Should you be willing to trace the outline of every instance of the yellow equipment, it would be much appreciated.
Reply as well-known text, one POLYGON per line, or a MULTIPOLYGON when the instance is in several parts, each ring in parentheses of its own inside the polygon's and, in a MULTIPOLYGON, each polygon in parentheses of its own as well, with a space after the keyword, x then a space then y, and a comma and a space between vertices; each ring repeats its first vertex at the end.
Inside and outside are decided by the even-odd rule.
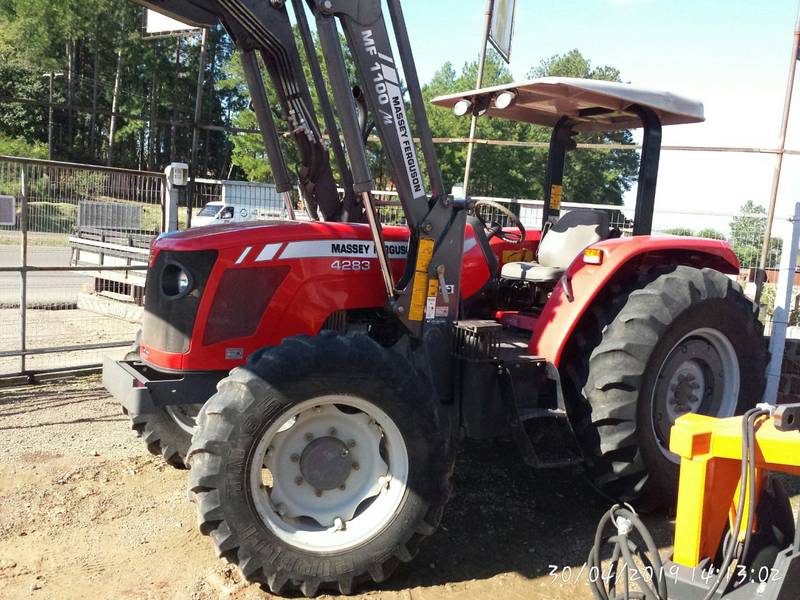
POLYGON ((720 419, 690 413, 679 418, 671 430, 670 450, 681 458, 680 476, 673 555, 662 563, 647 530, 630 507, 615 506, 601 522, 595 544, 589 559, 590 565, 600 568, 600 550, 608 543, 614 548, 610 576, 590 583, 597 600, 637 598, 652 600, 800 600, 800 522, 796 527, 787 495, 779 481, 769 475, 778 472, 800 476, 800 404, 773 406, 763 404, 739 417, 720 419), (636 531, 645 542, 644 549, 632 539, 636 531), (603 537, 603 531, 610 526, 617 527, 611 536, 603 537), (623 591, 616 592, 622 581, 623 591))

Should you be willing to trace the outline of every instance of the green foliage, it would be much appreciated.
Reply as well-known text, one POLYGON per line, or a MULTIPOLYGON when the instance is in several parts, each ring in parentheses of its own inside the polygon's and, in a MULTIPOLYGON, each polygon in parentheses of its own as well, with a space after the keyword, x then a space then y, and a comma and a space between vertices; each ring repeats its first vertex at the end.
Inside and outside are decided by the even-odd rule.
MULTIPOLYGON (((129 0, 0 0, 0 96, 25 100, 0 103, 0 135, 46 145, 48 136, 48 72, 57 72, 53 87, 54 115, 54 159, 81 162, 106 162, 117 66, 121 66, 117 112, 145 118, 155 116, 155 123, 120 116, 117 120, 113 165, 158 170, 173 160, 189 160, 199 49, 199 36, 158 39, 142 37, 142 8, 129 0), (70 103, 76 108, 69 112, 65 107, 70 103), (98 108, 92 119, 91 106, 98 108)), ((209 32, 205 74, 206 88, 202 110, 202 121, 229 126, 231 117, 246 101, 239 91, 213 88, 228 77, 224 70, 234 46, 220 26, 209 32)), ((229 168, 230 143, 223 131, 210 131, 199 136, 200 169, 219 176, 229 168)))
MULTIPOLYGON (((743 268, 753 268, 758 266, 767 224, 766 210, 763 206, 755 204, 752 200, 748 200, 740 209, 740 215, 732 218, 729 225, 731 232, 730 242, 743 268)), ((778 238, 770 238, 769 250, 766 268, 777 268, 782 248, 782 240, 778 238)))
POLYGON ((29 228, 30 231, 51 233, 71 233, 77 222, 77 205, 69 203, 57 202, 28 202, 29 228))
POLYGON ((664 230, 664 233, 679 236, 691 236, 717 240, 726 240, 724 234, 712 228, 704 228, 697 232, 690 228, 684 227, 676 227, 664 230))
POLYGON ((695 234, 693 230, 689 228, 681 227, 675 227, 677 228, 672 228, 664 230, 664 233, 672 235, 681 236, 694 236, 695 234))
POLYGON ((0 155, 4 155, 31 158, 47 158, 47 149, 46 145, 39 142, 29 142, 23 138, 12 138, 0 132, 0 155))
MULTIPOLYGON (((768 319, 772 319, 774 314, 776 294, 776 284, 764 283, 762 290, 760 303, 764 312, 768 319)), ((793 288, 793 292, 794 304, 789 312, 788 326, 796 326, 800 325, 800 296, 796 293, 798 288, 793 288)))
POLYGON ((719 240, 724 240, 726 239, 724 234, 712 228, 705 228, 700 230, 697 234, 698 237, 719 240))
MULTIPOLYGON (((129 0, 0 0, 0 97, 24 99, 0 103, 0 152, 42 157, 48 140, 48 73, 57 73, 53 83, 53 158, 78 162, 107 162, 116 75, 120 77, 114 140, 113 165, 161 171, 170 161, 190 159, 199 40, 197 36, 148 40, 141 35, 142 8, 129 0)), ((474 158, 470 193, 509 197, 544 197, 546 149, 477 145, 474 158)), ((255 115, 247 109, 248 95, 231 38, 219 27, 209 31, 202 122, 256 129, 255 115)), ((571 153, 567 163, 564 200, 619 204, 637 172, 635 151, 580 151, 571 153)), ((201 130, 199 138, 198 173, 224 178, 237 177, 267 182, 272 176, 259 134, 227 135, 223 131, 201 130)), ((611 66, 595 66, 575 50, 544 60, 529 76, 557 75, 620 81, 620 73, 611 66)), ((486 118, 479 121, 478 137, 501 140, 549 142, 549 130, 507 120, 486 118)), ((423 91, 425 97, 474 88, 478 61, 467 62, 459 69, 445 63, 423 91)), ((462 180, 466 149, 464 143, 436 145, 447 190, 462 180)), ((432 108, 429 115, 435 137, 467 137, 469 120, 455 117, 450 111, 432 108)), ((391 177, 379 142, 370 141, 366 148, 377 187, 391 188, 391 177)), ((496 53, 489 51, 485 72, 484 85, 511 82, 511 73, 496 53)), ((607 135, 583 136, 578 142, 631 142, 629 131, 607 135)), ((290 171, 294 172, 298 157, 293 143, 285 138, 282 142, 290 171)), ((357 79, 345 45, 345 60, 354 83, 357 79)), ((316 50, 326 78, 325 60, 317 43, 316 50)), ((312 90, 316 113, 320 117, 318 98, 312 90)), ((278 127, 285 128, 285 122, 276 111, 278 127)), ((299 38, 295 39, 301 54, 305 51, 299 38)), ((307 80, 311 80, 307 63, 303 61, 307 80)))

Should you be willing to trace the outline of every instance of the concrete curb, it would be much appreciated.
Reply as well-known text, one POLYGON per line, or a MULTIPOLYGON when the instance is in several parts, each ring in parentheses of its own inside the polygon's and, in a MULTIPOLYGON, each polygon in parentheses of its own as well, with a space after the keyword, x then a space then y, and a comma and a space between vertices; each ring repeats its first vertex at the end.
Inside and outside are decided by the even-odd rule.
POLYGON ((110 316, 134 323, 141 323, 144 311, 143 307, 127 303, 117 301, 92 294, 83 293, 78 295, 77 308, 105 316, 110 316))

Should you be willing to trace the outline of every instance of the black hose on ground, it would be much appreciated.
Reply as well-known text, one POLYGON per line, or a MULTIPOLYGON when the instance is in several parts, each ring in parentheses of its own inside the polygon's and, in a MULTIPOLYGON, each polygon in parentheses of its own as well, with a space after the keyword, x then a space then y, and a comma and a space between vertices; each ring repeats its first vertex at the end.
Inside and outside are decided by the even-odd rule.
POLYGON ((619 599, 646 600, 667 600, 666 581, 660 576, 663 572, 663 565, 656 544, 649 531, 631 506, 614 505, 601 519, 596 532, 593 546, 588 559, 590 588, 597 600, 615 600, 619 599), (600 553, 605 544, 612 545, 611 565, 607 576, 603 574, 600 553), (621 596, 617 591, 620 562, 623 569, 623 590, 621 596), (635 530, 644 542, 645 548, 640 548, 630 536, 635 530), (604 538, 605 529, 610 525, 616 528, 616 534, 604 538), (635 581, 640 591, 631 591, 630 586, 631 581, 635 581), (644 573, 640 565, 644 565, 644 573))

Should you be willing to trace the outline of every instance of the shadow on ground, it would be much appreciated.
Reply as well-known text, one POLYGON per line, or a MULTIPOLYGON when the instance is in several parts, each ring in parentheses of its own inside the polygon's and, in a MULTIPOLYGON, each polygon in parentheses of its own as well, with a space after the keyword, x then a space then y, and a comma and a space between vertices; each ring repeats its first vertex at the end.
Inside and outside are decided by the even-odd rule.
MULTIPOLYGON (((402 567, 390 581, 381 585, 382 589, 398 589, 431 586, 487 578, 514 571, 527 578, 548 576, 554 565, 560 570, 568 566, 579 569, 585 562, 592 544, 597 524, 610 505, 592 490, 579 470, 533 470, 522 462, 514 445, 509 442, 467 442, 459 454, 455 475, 454 494, 446 509, 440 530, 425 541, 412 565, 402 567)), ((660 548, 672 544, 672 522, 664 514, 648 516, 645 520, 660 548)))

